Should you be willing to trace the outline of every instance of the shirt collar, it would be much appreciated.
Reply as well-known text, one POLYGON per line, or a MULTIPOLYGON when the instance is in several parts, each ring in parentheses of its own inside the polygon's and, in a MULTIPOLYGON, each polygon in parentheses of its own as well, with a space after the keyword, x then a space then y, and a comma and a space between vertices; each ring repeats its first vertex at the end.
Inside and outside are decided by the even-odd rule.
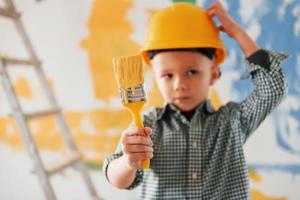
MULTIPOLYGON (((205 100, 205 101, 199 104, 195 109, 195 114, 202 113, 200 112, 205 112, 207 114, 211 114, 215 111, 212 105, 210 100, 205 100)), ((170 111, 176 112, 175 113, 176 115, 180 115, 181 113, 180 109, 179 109, 175 106, 169 103, 165 103, 160 113, 158 113, 157 118, 157 120, 160 120, 164 115, 170 111)))

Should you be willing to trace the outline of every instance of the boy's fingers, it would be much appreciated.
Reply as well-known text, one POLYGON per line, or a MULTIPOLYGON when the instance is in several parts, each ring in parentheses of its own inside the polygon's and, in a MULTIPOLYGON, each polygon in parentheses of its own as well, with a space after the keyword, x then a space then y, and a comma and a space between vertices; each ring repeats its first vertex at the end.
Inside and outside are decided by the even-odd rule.
POLYGON ((223 9, 224 8, 222 3, 218 0, 214 1, 211 5, 211 6, 219 9, 223 9))
POLYGON ((140 136, 127 136, 127 137, 125 136, 122 140, 123 145, 130 145, 134 144, 139 145, 137 144, 141 145, 145 145, 152 146, 152 142, 150 137, 140 136))
POLYGON ((152 129, 148 127, 143 128, 139 128, 135 127, 134 128, 130 128, 125 130, 122 134, 124 136, 135 136, 139 135, 144 136, 150 136, 152 132, 152 129))
POLYGON ((151 153, 153 152, 153 148, 149 146, 143 145, 127 145, 123 147, 124 154, 125 153, 144 153, 148 152, 151 153))
POLYGON ((223 9, 223 7, 222 3, 218 1, 215 1, 209 5, 207 9, 207 10, 216 9, 223 9))
POLYGON ((152 129, 149 127, 145 127, 144 129, 147 136, 153 135, 152 134, 152 129))
POLYGON ((217 16, 221 16, 221 14, 225 12, 225 10, 221 2, 217 1, 216 1, 210 5, 207 10, 207 12, 210 17, 217 16))
POLYGON ((134 168, 140 168, 142 164, 143 159, 144 160, 151 159, 153 157, 153 153, 132 153, 134 154, 129 154, 127 157, 128 161, 127 161, 129 165, 130 166, 134 168))
POLYGON ((142 128, 134 127, 130 127, 132 128, 127 128, 129 129, 124 130, 123 135, 126 136, 126 135, 129 136, 140 135, 144 135, 144 130, 142 128))
POLYGON ((128 155, 128 159, 130 163, 131 161, 131 163, 145 160, 150 159, 153 157, 153 153, 135 153, 128 155))
POLYGON ((216 8, 213 7, 209 9, 208 8, 207 13, 209 17, 213 17, 217 15, 216 12, 217 12, 216 8))
POLYGON ((141 166, 141 162, 143 161, 133 161, 135 162, 130 162, 130 166, 131 166, 135 168, 139 168, 141 166))
POLYGON ((207 9, 210 9, 216 7, 218 1, 215 1, 209 5, 207 9))

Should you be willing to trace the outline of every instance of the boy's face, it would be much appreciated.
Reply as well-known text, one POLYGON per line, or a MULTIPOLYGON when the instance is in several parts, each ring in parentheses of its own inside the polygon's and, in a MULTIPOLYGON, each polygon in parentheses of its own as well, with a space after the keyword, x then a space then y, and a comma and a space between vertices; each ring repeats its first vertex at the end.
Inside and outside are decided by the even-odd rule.
POLYGON ((151 62, 155 79, 162 95, 165 101, 174 105, 182 111, 189 111, 193 109, 207 98, 209 86, 213 84, 219 75, 219 68, 214 62, 214 61, 201 54, 196 52, 182 51, 169 51, 165 52, 162 52, 158 54, 153 58, 151 62))

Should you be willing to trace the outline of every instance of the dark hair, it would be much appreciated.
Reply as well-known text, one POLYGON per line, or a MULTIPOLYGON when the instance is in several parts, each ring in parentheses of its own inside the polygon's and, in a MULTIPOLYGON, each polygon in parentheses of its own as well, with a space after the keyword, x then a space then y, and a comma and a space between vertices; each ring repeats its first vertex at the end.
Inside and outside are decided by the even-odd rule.
POLYGON ((196 52, 206 56, 207 57, 212 60, 215 56, 216 52, 216 49, 214 48, 177 48, 175 49, 168 49, 152 50, 148 51, 147 54, 148 57, 151 61, 154 57, 154 56, 158 54, 163 52, 176 51, 183 51, 196 52))

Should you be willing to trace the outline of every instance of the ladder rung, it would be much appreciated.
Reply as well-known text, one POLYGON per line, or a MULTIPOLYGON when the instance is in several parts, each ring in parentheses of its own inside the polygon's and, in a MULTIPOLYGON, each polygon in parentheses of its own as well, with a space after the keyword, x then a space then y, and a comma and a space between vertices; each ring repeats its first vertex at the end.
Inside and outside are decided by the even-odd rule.
POLYGON ((65 158, 64 159, 54 162, 51 165, 50 163, 47 165, 50 165, 46 167, 46 170, 49 175, 52 175, 63 170, 68 167, 74 164, 78 161, 81 160, 81 155, 79 153, 75 153, 75 152, 65 156, 65 158))
POLYGON ((25 117, 28 119, 41 117, 50 115, 57 114, 59 111, 60 113, 60 108, 54 108, 52 109, 51 109, 43 111, 39 111, 25 114, 25 117))
POLYGON ((38 61, 30 60, 20 59, 5 57, 1 57, 1 59, 5 64, 10 65, 36 65, 38 64, 39 66, 40 62, 38 61))
POLYGON ((4 8, 0 8, 0 15, 5 17, 14 18, 15 18, 15 19, 20 17, 20 13, 17 13, 11 10, 6 9, 4 8))

